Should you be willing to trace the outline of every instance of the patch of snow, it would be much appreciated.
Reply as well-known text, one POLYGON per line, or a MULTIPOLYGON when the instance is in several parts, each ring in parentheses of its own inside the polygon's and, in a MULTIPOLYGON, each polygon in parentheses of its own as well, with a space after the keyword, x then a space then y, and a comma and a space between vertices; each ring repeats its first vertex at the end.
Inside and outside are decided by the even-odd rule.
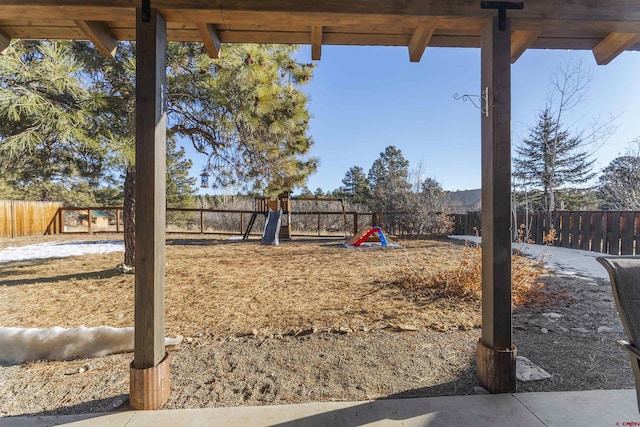
MULTIPOLYGON (((34 328, 0 327, 0 365, 10 365, 39 360, 69 360, 81 358, 96 357, 117 353, 133 351, 134 345, 134 327, 117 328, 102 326, 89 328, 82 326, 68 329, 60 327, 46 328, 34 328)), ((176 345, 182 342, 182 338, 165 338, 165 345, 176 345)))
POLYGON ((50 242, 24 246, 12 247, 8 247, 0 250, 0 263, 4 263, 18 261, 25 261, 38 259, 59 258, 89 254, 102 254, 119 251, 124 252, 124 242, 121 240, 114 240, 108 241, 79 241, 57 242, 50 242))

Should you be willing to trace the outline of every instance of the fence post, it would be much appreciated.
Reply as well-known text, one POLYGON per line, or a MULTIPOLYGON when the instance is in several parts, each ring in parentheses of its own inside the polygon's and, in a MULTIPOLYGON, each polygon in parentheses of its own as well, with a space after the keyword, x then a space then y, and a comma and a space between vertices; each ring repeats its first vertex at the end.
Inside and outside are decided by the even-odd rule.
POLYGON ((590 244, 592 236, 591 216, 591 212, 585 211, 587 212, 581 212, 582 237, 580 244, 580 249, 585 250, 590 250, 590 244))
POLYGON ((353 223, 354 228, 353 235, 354 235, 357 233, 358 229, 358 213, 356 212, 354 212, 354 216, 353 223))
MULTIPOLYGON (((603 222, 605 222, 606 214, 601 211, 593 215, 593 231, 592 236, 591 251, 598 252, 607 252, 603 250, 603 222)), ((606 231, 606 226, 604 228, 606 231)))
POLYGON ((623 212, 622 215, 622 223, 624 226, 621 230, 621 238, 620 251, 621 255, 633 255, 634 251, 633 247, 634 245, 634 220, 635 212, 623 212))
POLYGON ((120 228, 121 212, 120 208, 116 208, 116 232, 118 233, 120 232, 120 228))
POLYGON ((201 206, 200 213, 200 233, 203 234, 204 232, 204 211, 202 207, 201 206))
POLYGON ((319 238, 321 234, 321 232, 320 234, 321 224, 321 218, 320 213, 318 213, 317 228, 317 234, 319 238))
POLYGON ((634 254, 636 255, 640 255, 640 214, 639 212, 635 212, 634 224, 635 244, 635 250, 634 254))
POLYGON ((617 211, 607 213, 608 214, 606 239, 607 243, 607 253, 613 255, 620 255, 620 224, 621 212, 617 211))
POLYGON ((240 235, 243 235, 244 225, 244 213, 242 212, 240 212, 240 235))
POLYGON ((92 234, 93 233, 92 228, 92 213, 91 209, 89 209, 87 210, 88 214, 88 234, 92 234))

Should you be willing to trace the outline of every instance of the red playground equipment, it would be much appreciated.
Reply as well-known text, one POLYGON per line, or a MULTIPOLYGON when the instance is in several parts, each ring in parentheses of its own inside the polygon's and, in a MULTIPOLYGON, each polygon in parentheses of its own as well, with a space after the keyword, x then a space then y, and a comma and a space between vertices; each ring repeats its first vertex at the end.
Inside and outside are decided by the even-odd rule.
POLYGON ((381 228, 376 226, 366 229, 362 230, 358 233, 352 238, 347 241, 347 244, 354 246, 359 246, 363 243, 367 241, 372 235, 377 235, 381 246, 388 246, 387 240, 381 228))

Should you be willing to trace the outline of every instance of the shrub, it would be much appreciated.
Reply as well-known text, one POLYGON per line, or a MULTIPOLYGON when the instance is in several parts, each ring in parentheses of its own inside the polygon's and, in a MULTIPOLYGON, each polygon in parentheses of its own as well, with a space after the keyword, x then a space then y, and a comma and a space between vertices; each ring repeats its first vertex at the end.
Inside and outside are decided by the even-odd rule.
MULTIPOLYGON (((462 248, 459 261, 450 265, 431 267, 425 263, 414 262, 410 259, 398 269, 392 282, 396 286, 400 287, 409 298, 417 302, 431 301, 444 298, 465 301, 481 301, 482 281, 482 251, 479 245, 471 246, 467 244, 462 248)), ((538 280, 543 271, 542 263, 534 261, 514 253, 512 260, 512 300, 514 305, 537 305, 549 302, 553 297, 538 280)))

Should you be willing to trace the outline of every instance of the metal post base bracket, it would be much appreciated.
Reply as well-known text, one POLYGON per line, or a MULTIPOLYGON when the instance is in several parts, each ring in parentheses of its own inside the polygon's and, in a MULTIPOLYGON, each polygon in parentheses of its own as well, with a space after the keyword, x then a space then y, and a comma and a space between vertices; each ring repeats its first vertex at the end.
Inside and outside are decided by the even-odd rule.
POLYGON ((132 363, 130 369, 130 405, 132 409, 139 410, 153 410, 158 409, 168 400, 170 393, 170 375, 169 370, 168 353, 159 364, 150 368, 142 369, 134 368, 132 363))
POLYGON ((479 340, 477 347, 477 376, 482 386, 492 393, 506 393, 515 392, 517 383, 516 378, 516 364, 517 350, 514 345, 511 350, 495 350, 486 346, 479 340))

